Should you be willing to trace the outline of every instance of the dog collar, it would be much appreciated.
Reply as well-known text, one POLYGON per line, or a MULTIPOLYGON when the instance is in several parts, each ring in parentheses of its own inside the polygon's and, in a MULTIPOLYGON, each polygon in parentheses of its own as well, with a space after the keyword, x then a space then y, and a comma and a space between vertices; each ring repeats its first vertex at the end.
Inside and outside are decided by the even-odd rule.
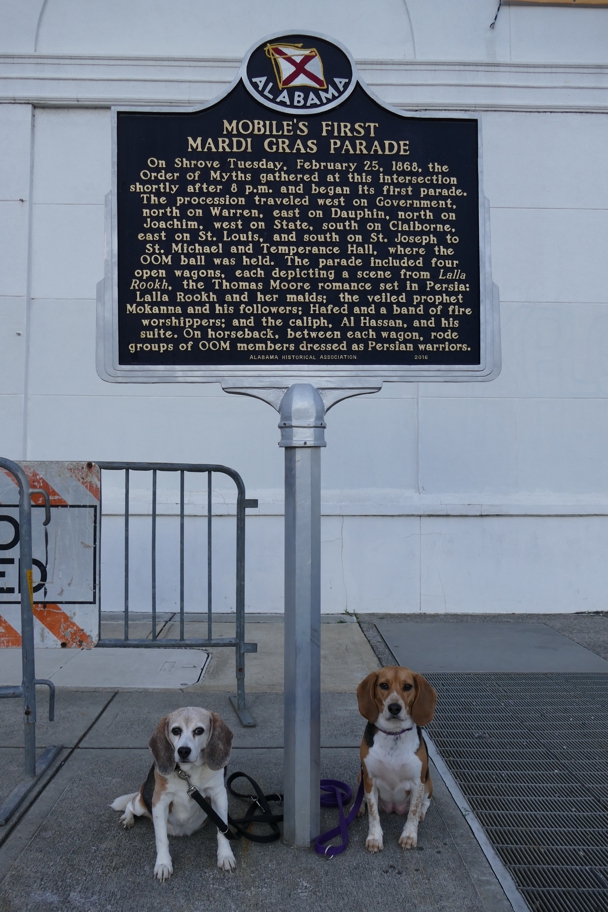
POLYGON ((386 735, 393 736, 398 736, 406 732, 413 730, 413 726, 396 732, 392 732, 386 731, 382 729, 376 725, 376 728, 382 733, 386 735))

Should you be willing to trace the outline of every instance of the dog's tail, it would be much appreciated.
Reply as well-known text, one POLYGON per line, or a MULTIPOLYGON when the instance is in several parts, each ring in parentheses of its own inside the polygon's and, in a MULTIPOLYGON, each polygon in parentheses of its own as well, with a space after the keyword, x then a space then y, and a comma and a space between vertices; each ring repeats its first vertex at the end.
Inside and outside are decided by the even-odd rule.
POLYGON ((110 806, 113 810, 118 811, 124 811, 131 800, 135 798, 138 792, 130 794, 124 795, 117 798, 112 802, 110 806))

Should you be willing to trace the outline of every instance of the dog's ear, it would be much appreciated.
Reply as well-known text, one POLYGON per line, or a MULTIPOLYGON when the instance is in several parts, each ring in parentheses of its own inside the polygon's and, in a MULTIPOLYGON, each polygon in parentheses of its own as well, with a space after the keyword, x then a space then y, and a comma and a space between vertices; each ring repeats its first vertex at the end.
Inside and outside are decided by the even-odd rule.
POLYGON ((375 692, 378 676, 378 672, 372 672, 358 685, 357 690, 358 707, 360 714, 370 722, 374 723, 378 717, 379 712, 375 699, 375 692))
POLYGON ((233 737, 233 733, 219 715, 215 712, 211 712, 212 722, 212 730, 211 735, 205 747, 205 758, 207 766, 212 770, 219 770, 225 767, 228 763, 230 756, 233 737))
POLYGON ((157 768, 161 775, 168 776, 175 768, 174 748, 167 736, 167 731, 168 715, 161 719, 151 737, 149 743, 157 768))
POLYGON ((437 694, 435 690, 421 674, 413 673, 416 689, 416 696, 410 710, 411 717, 416 724, 422 727, 429 723, 433 719, 437 698, 437 694))

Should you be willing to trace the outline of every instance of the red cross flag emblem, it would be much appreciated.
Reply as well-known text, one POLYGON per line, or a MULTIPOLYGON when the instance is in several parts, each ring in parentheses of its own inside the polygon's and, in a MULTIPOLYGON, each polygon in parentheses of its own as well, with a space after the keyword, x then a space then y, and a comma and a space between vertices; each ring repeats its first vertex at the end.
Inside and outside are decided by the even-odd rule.
POLYGON ((324 75, 321 57, 315 48, 303 49, 302 45, 279 44, 269 45, 265 49, 267 55, 272 61, 278 85, 280 90, 294 86, 307 86, 319 89, 326 89, 327 85, 324 75))

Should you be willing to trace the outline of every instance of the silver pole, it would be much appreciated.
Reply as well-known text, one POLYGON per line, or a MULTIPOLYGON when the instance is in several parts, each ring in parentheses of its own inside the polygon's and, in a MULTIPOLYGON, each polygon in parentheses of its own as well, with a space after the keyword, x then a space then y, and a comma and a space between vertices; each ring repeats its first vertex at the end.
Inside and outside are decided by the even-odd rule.
POLYGON ((36 777, 36 742, 35 738, 36 710, 34 639, 33 608, 32 553, 30 485, 25 472, 21 470, 18 477, 21 489, 19 511, 20 533, 20 577, 22 636, 22 657, 24 709, 25 769, 26 776, 36 777))
POLYGON ((283 397, 280 408, 281 447, 285 447, 285 580, 284 767, 284 841, 290 845, 307 847, 320 831, 320 541, 321 447, 325 446, 325 406, 317 389, 309 383, 299 383, 291 386, 283 397))
POLYGON ((30 484, 24 470, 21 466, 7 459, 1 458, 0 465, 11 473, 20 487, 19 512, 19 541, 20 547, 19 570, 21 608, 22 664, 22 682, 25 755, 25 775, 32 778, 36 776, 36 753, 35 740, 36 706, 33 607, 32 558, 31 510, 30 484))

